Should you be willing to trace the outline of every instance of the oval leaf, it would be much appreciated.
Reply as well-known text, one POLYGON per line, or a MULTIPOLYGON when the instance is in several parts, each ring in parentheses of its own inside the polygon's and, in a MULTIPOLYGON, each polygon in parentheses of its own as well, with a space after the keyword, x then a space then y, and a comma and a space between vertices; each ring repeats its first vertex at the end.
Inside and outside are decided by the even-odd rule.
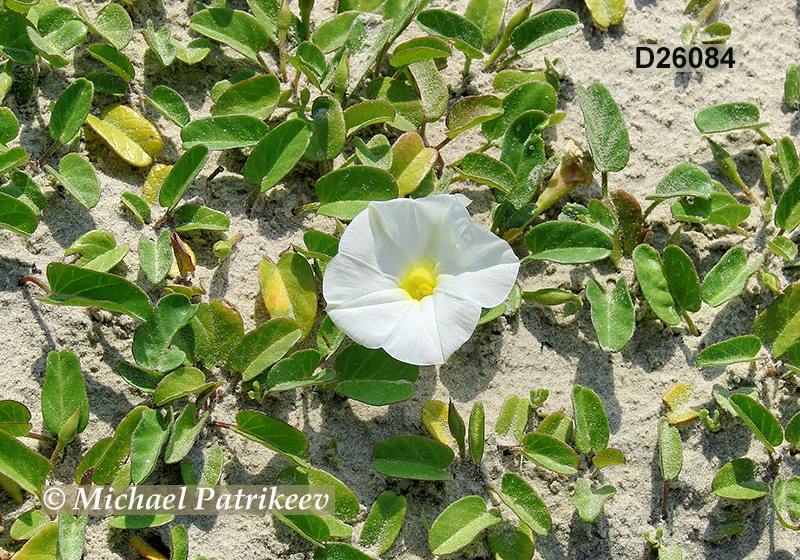
POLYGON ((281 421, 270 417, 258 411, 242 411, 237 414, 237 423, 234 430, 242 436, 257 442, 274 451, 300 466, 306 466, 308 461, 305 456, 308 451, 308 441, 303 433, 281 421))
POLYGON ((694 312, 699 311, 701 306, 701 294, 700 283, 693 262, 680 247, 669 245, 664 250, 663 271, 674 299, 683 310, 694 312))
POLYGON ((336 359, 335 370, 337 375, 336 392, 344 396, 375 406, 381 406, 409 399, 413 394, 413 385, 419 374, 419 367, 397 361, 381 349, 368 349, 355 344, 344 350, 336 359))
POLYGON ((83 206, 88 209, 93 208, 98 203, 100 196, 100 186, 94 169, 88 161, 76 153, 71 153, 64 156, 59 163, 59 169, 58 173, 50 165, 45 165, 45 169, 59 181, 70 194, 83 206))
POLYGON ((439 442, 418 436, 394 436, 376 443, 373 448, 373 467, 379 472, 388 476, 421 480, 452 480, 452 475, 445 470, 453 463, 455 455, 451 448, 439 442))
POLYGON ((247 13, 225 8, 213 8, 199 11, 191 18, 190 27, 197 32, 224 43, 254 62, 258 62, 259 52, 267 49, 270 43, 270 39, 264 28, 254 17, 247 13))
POLYGON ((589 142, 595 166, 600 172, 621 171, 627 165, 630 154, 630 145, 626 125, 617 105, 606 88, 601 83, 593 83, 587 88, 577 85, 578 97, 584 117, 587 138, 589 142))
POLYGON ((635 326, 635 312, 624 275, 617 282, 610 294, 594 279, 590 279, 586 287, 586 294, 591 306, 591 318, 600 346, 603 351, 612 353, 621 351, 633 335, 635 326))
POLYGON ((744 362, 753 362, 763 346, 758 336, 748 335, 735 338, 711 345, 701 351, 697 356, 696 361, 697 365, 702 367, 717 366, 721 366, 744 362))
POLYGON ((613 247, 613 241, 609 235, 597 228, 585 223, 577 222, 554 221, 540 224, 531 229, 524 240, 531 252, 531 258, 538 260, 547 260, 567 264, 587 263, 604 259, 610 255, 613 247))
POLYGON ((740 458, 732 461, 723 466, 712 482, 712 489, 714 493, 722 497, 741 500, 757 499, 769 493, 769 485, 755 480, 756 470, 756 463, 750 458, 740 458))
POLYGON ((579 30, 581 26, 577 15, 571 10, 548 10, 528 19, 514 29, 510 36, 511 44, 519 54, 524 54, 572 34, 579 30))
POLYGON ((674 326, 679 324, 681 320, 681 311, 670 290, 669 285, 665 276, 660 257, 655 249, 648 245, 640 245, 634 250, 633 257, 636 276, 646 300, 656 315, 667 324, 674 326))
POLYGON ((742 394, 732 394, 729 401, 740 417, 762 443, 766 446, 770 453, 774 453, 774 447, 780 446, 783 441, 784 437, 783 431, 780 425, 773 415, 761 404, 749 396, 742 394))
POLYGON ((551 517, 544 503, 530 486, 519 476, 513 473, 506 473, 503 477, 500 490, 497 494, 505 504, 534 532, 543 536, 549 534, 552 529, 552 522, 551 517))
POLYGON ((575 445, 579 452, 586 454, 590 452, 598 453, 606 448, 610 434, 607 416, 601 400, 590 388, 575 385, 573 389, 572 400, 575 419, 575 445))
POLYGON ((53 139, 63 144, 69 144, 78 134, 91 108, 94 89, 93 83, 84 78, 77 78, 61 95, 52 107, 49 128, 49 133, 53 139))
POLYGON ((760 116, 758 107, 750 103, 739 102, 718 105, 706 108, 700 111, 695 115, 694 122, 700 132, 706 134, 743 129, 759 129, 768 123, 759 123, 760 116))
POLYGON ((370 200, 389 200, 398 196, 397 184, 393 176, 384 170, 368 166, 352 166, 338 169, 321 177, 316 184, 316 191, 322 205, 317 212, 326 215, 331 215, 343 219, 350 220, 367 207, 370 200))
POLYGON ((240 114, 247 115, 263 120, 268 118, 277 105, 280 94, 280 84, 278 78, 272 75, 261 75, 236 83, 222 93, 213 107, 212 116, 240 114))
POLYGON ((431 525, 428 540, 431 552, 436 555, 450 554, 464 547, 470 543, 485 529, 500 522, 501 518, 499 514, 488 511, 484 499, 479 496, 467 496, 448 506, 431 525))
POLYGON ((542 467, 567 476, 578 474, 579 457, 570 447, 558 439, 546 434, 534 432, 526 435, 523 439, 521 454, 542 467))
POLYGON ((203 144, 210 150, 222 150, 256 145, 269 131, 268 126, 258 118, 247 115, 227 115, 223 116, 213 116, 192 121, 181 130, 182 147, 188 149, 199 144, 203 144))

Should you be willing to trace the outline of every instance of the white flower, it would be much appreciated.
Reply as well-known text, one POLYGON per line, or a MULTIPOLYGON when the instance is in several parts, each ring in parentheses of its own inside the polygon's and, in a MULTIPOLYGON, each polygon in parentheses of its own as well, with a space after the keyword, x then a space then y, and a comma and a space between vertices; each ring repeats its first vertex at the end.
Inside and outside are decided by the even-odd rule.
POLYGON ((471 220, 464 203, 470 201, 462 195, 438 195, 420 199, 398 199, 382 202, 373 202, 350 223, 341 238, 338 253, 327 266, 323 282, 323 294, 327 304, 327 312, 335 324, 353 340, 368 348, 382 348, 395 359, 414 365, 443 364, 471 335, 477 324, 482 309, 497 306, 507 297, 517 277, 519 262, 508 243, 471 220))

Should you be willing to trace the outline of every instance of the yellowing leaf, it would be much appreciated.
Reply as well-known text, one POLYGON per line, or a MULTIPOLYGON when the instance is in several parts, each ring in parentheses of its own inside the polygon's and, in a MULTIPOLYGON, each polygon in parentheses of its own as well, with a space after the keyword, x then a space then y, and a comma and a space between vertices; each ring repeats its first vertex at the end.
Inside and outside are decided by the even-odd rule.
POLYGON ((406 196, 416 190, 437 161, 438 153, 434 148, 426 148, 420 135, 412 131, 404 134, 399 138, 392 147, 392 165, 389 171, 398 183, 400 197, 406 196))
POLYGON ((156 163, 150 170, 144 183, 142 189, 143 198, 151 205, 156 204, 158 200, 161 188, 167 176, 170 172, 173 166, 156 163))
POLYGON ((422 422, 429 434, 438 441, 446 445, 451 445, 455 443, 454 438, 449 434, 448 407, 446 403, 436 400, 429 400, 422 406, 422 422))
POLYGON ((667 418, 671 425, 683 424, 698 418, 698 412, 688 407, 688 404, 691 398, 691 388, 688 384, 682 383, 678 383, 670 389, 664 394, 663 399, 670 409, 667 418))
POLYGON ((154 125, 133 109, 121 105, 116 104, 106 107, 99 118, 89 114, 86 121, 106 142, 119 156, 132 165, 139 167, 148 167, 152 162, 152 157, 160 153, 163 148, 163 144, 160 134, 154 125))
POLYGON ((259 281, 266 309, 269 311, 271 318, 280 317, 287 317, 295 320, 301 328, 303 338, 307 337, 313 326, 317 310, 316 287, 312 269, 306 260, 297 253, 285 253, 279 260, 277 265, 265 260, 259 264, 259 281))

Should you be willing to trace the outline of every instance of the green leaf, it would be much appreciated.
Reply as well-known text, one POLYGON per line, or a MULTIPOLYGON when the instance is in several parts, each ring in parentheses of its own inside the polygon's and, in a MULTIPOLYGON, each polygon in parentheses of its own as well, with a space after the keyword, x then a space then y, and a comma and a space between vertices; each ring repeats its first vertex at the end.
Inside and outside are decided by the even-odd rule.
POLYGON ((125 106, 115 104, 106 107, 98 118, 91 114, 86 117, 86 121, 95 132, 121 157, 127 162, 137 167, 148 167, 152 162, 152 157, 160 153, 163 148, 163 142, 160 135, 154 125, 134 110, 125 106))
POLYGON ((354 21, 360 13, 359 11, 345 11, 333 17, 320 22, 313 35, 313 42, 326 54, 340 50, 345 44, 350 34, 354 21))
POLYGON ((0 403, 0 431, 4 431, 10 435, 16 437, 22 437, 27 436, 31 429, 31 414, 27 407, 21 403, 11 400, 2 400, 0 403))
POLYGON ((14 554, 15 560, 55 560, 60 558, 58 550, 58 523, 52 522, 42 527, 25 545, 14 554))
POLYGON ((330 97, 320 96, 315 99, 311 108, 312 119, 310 122, 312 134, 305 156, 312 161, 317 161, 333 159, 340 154, 344 146, 347 133, 347 127, 341 106, 337 100, 330 97))
POLYGON ((95 306, 112 312, 123 313, 142 321, 149 320, 151 313, 151 306, 149 298, 141 289, 122 278, 111 274, 93 271, 53 261, 47 267, 47 278, 52 291, 51 295, 39 298, 43 302, 55 305, 80 306, 95 306))
POLYGON ((193 367, 179 367, 179 368, 164 376, 159 382, 153 394, 153 401, 156 406, 161 406, 167 403, 185 396, 201 392, 213 385, 213 383, 206 383, 205 376, 203 372, 193 367))
POLYGON ((171 514, 162 514, 158 515, 130 515, 113 517, 109 520, 108 524, 111 528, 132 530, 159 527, 167 524, 173 521, 175 516, 171 514))
POLYGON ((344 341, 347 336, 333 322, 327 315, 321 325, 317 337, 317 347, 321 355, 326 359, 331 357, 338 349, 344 341))
POLYGON ((722 467, 712 482, 712 489, 714 493, 722 497, 740 500, 757 499, 769 493, 769 486, 765 483, 756 481, 756 463, 750 458, 740 458, 729 462, 722 467))
POLYGON ((557 105, 557 95, 552 86, 544 82, 533 81, 518 85, 507 95, 502 99, 503 114, 482 124, 482 132, 488 139, 493 140, 504 136, 516 119, 525 112, 535 110, 550 115, 555 112, 557 105))
POLYGON ((314 553, 314 560, 374 560, 372 557, 349 545, 344 543, 330 542, 332 543, 326 543, 324 548, 317 548, 314 553))
POLYGON ((373 504, 363 526, 360 537, 361 544, 367 546, 377 545, 378 555, 384 555, 390 549, 401 529, 406 515, 406 500, 403 496, 399 496, 391 491, 384 491, 373 504))
POLYGON ((367 207, 370 200, 389 200, 398 197, 397 183, 390 173, 381 169, 367 166, 351 166, 338 169, 325 175, 318 180, 315 188, 322 205, 317 213, 338 217, 346 220, 350 220, 367 207))
POLYGON ((788 106, 793 110, 800 108, 800 64, 790 64, 787 66, 784 88, 784 98, 788 106))
POLYGON ((590 388, 575 385, 573 389, 572 400, 575 419, 575 445, 579 452, 586 454, 590 452, 598 453, 606 448, 610 434, 608 421, 604 407, 600 399, 590 388))
POLYGON ((502 70, 496 74, 493 80, 493 86, 496 91, 502 94, 507 94, 520 84, 534 81, 547 82, 557 91, 559 87, 558 79, 547 73, 540 71, 535 72, 519 70, 502 70))
POLYGON ((584 123, 595 167, 601 172, 620 171, 627 165, 630 155, 630 147, 627 129, 619 108, 606 88, 601 83, 593 83, 588 88, 578 85, 577 88, 579 100, 584 117, 584 123))
POLYGON ((800 530, 800 478, 794 476, 784 483, 782 477, 777 476, 772 488, 772 499, 774 508, 779 521, 784 526, 790 529, 796 530, 800 530))
POLYGON ((395 47, 393 54, 390 60, 390 65, 397 68, 401 68, 420 61, 441 58, 448 58, 451 54, 451 50, 444 41, 434 37, 419 37, 405 42, 395 47))
POLYGON ((511 203, 515 209, 520 210, 530 203, 539 188, 545 163, 545 150, 544 143, 541 137, 541 132, 547 121, 547 115, 541 111, 533 110, 520 114, 508 127, 504 137, 501 156, 501 161, 509 166, 516 176, 516 186, 507 197, 501 192, 494 194, 499 203, 507 201, 511 203))
POLYGON ((488 537, 489 546, 496 560, 532 560, 534 552, 534 545, 533 536, 530 529, 526 525, 522 524, 518 527, 514 528, 508 525, 508 529, 500 531, 499 534, 493 534, 488 537))
POLYGON ((141 484, 152 473, 163 448, 167 441, 169 434, 168 428, 163 426, 160 414, 156 410, 148 409, 142 412, 142 417, 131 435, 131 476, 133 484, 141 484))
POLYGON ((322 543, 328 541, 331 537, 329 528, 327 524, 320 516, 312 515, 286 515, 274 514, 275 518, 279 520, 317 547, 321 547, 317 550, 325 550, 322 543))
POLYGON ((86 74, 85 78, 93 83, 95 91, 121 96, 127 94, 127 83, 115 73, 107 72, 93 72, 86 74))
POLYGON ((177 346, 186 352, 190 362, 195 363, 202 363, 205 368, 209 370, 216 366, 224 364, 228 359, 231 351, 242 339, 244 335, 243 321, 237 309, 228 301, 217 298, 208 303, 202 303, 197 306, 197 312, 188 324, 179 333, 173 342, 177 346))
POLYGON ((470 0, 465 11, 465 18, 475 24, 481 32, 483 40, 483 47, 486 48, 490 46, 498 36, 503 20, 507 5, 507 0, 470 0))
POLYGON ((242 373, 242 382, 244 383, 252 380, 283 357, 288 351, 302 336, 302 332, 294 320, 286 318, 275 318, 262 325, 258 328, 244 336, 240 342, 232 349, 228 358, 228 367, 234 371, 242 373))
POLYGON ((180 232, 198 230, 221 231, 226 231, 230 226, 230 220, 225 214, 206 207, 190 204, 185 204, 175 210, 173 214, 174 230, 180 232))
POLYGON ((689 16, 701 23, 707 19, 718 5, 718 0, 690 0, 685 9, 684 14, 689 16))
POLYGON ((280 84, 278 78, 272 75, 260 75, 239 82, 226 89, 215 103, 212 112, 213 116, 239 114, 248 115, 263 120, 269 117, 277 105, 280 94, 280 84))
POLYGON ((732 29, 727 23, 715 22, 705 27, 698 35, 700 42, 704 44, 714 44, 725 43, 730 37, 732 29))
POLYGON ((648 303, 656 315, 667 324, 674 326, 679 324, 681 320, 681 310, 671 291, 661 263, 661 258, 656 250, 648 245, 638 245, 633 253, 634 268, 637 280, 648 303))
POLYGON ((127 83, 129 83, 135 78, 135 70, 128 58, 113 47, 98 43, 87 47, 87 51, 95 58, 103 63, 127 83))
POLYGON ((36 49, 28 36, 27 31, 30 24, 23 16, 8 10, 4 10, 3 14, 4 32, 0 38, 0 52, 13 61, 20 64, 27 65, 33 64, 36 60, 36 49))
POLYGON ((544 11, 528 19, 513 30, 510 36, 511 44, 520 55, 525 54, 574 33, 579 30, 581 26, 577 16, 573 11, 557 9, 544 11))
POLYGON ((484 499, 479 496, 467 496, 455 502, 446 508, 433 523, 430 528, 428 539, 431 552, 436 555, 450 554, 461 549, 473 541, 477 535, 485 529, 500 522, 502 517, 497 513, 488 511, 484 499))
POLYGON ((772 355, 777 357, 785 353, 800 336, 800 282, 796 282, 785 289, 784 293, 776 298, 766 309, 759 314, 753 326, 753 334, 759 337, 764 344, 772 344, 772 355))
POLYGON ((527 399, 522 399, 512 394, 505 399, 496 423, 496 432, 498 436, 506 436, 516 444, 521 444, 528 421, 531 405, 527 399))
POLYGON ((485 429, 484 408, 482 403, 475 403, 469 418, 469 432, 468 430, 469 441, 470 457, 475 465, 480 465, 483 456, 485 441, 485 429))
POLYGON ((587 263, 601 260, 610 255, 613 245, 611 237, 603 231, 588 224, 577 222, 553 221, 540 224, 531 229, 524 241, 531 251, 530 257, 536 260, 549 260, 555 262, 567 264, 587 263))
MULTIPOLYGON (((316 468, 291 466, 280 472, 277 477, 277 483, 283 485, 320 486, 334 486, 334 494, 335 509, 333 518, 341 522, 350 522, 359 514, 359 503, 354 493, 342 482, 334 476, 325 471, 316 468)), ((320 516, 324 519, 329 519, 331 516, 320 516)))
POLYGON ((368 349, 354 344, 343 351, 336 359, 335 368, 337 375, 336 392, 344 396, 375 406, 380 406, 409 399, 413 396, 413 385, 419 374, 419 367, 397 361, 381 349, 368 349))
MULTIPOLYGON (((89 452, 79 466, 78 470, 85 466, 84 472, 89 468, 94 467, 91 478, 93 484, 111 484, 122 469, 130 453, 132 433, 138 424, 144 411, 148 410, 146 406, 138 406, 128 413, 118 425, 110 442, 99 447, 101 451, 104 446, 105 450, 100 457, 93 454, 94 448, 89 452)), ((78 474, 76 471, 76 479, 78 474)))
POLYGON ((133 386, 143 391, 152 393, 155 389, 158 383, 163 378, 162 374, 157 373, 127 362, 121 361, 118 365, 118 372, 123 379, 133 386))
POLYGON ((546 536, 552 531, 552 522, 551 517, 544 503, 529 484, 516 474, 507 472, 502 479, 501 488, 497 495, 531 530, 539 535, 546 536))
POLYGON ((148 45, 156 54, 163 65, 168 66, 172 64, 177 54, 177 49, 171 39, 171 35, 169 27, 165 26, 155 30, 152 21, 148 19, 146 32, 144 33, 145 39, 148 45))
POLYGON ((173 258, 171 247, 170 234, 169 230, 163 230, 159 236, 154 246, 145 235, 141 235, 139 241, 138 249, 140 265, 150 282, 155 285, 163 281, 172 266, 173 258))
POLYGON ((770 250, 781 257, 790 262, 793 262, 797 257, 798 253, 798 249, 794 242, 784 237, 779 236, 771 240, 767 240, 767 244, 770 250))
POLYGON ((481 59, 485 56, 481 51, 483 39, 480 28, 464 17, 448 11, 439 9, 421 11, 417 16, 417 24, 425 31, 432 35, 452 41, 455 47, 460 50, 469 58, 481 59))
POLYGON ((258 62, 259 52, 267 49, 270 43, 270 37, 264 28, 254 17, 247 13, 225 8, 213 8, 199 11, 191 17, 190 26, 195 31, 229 46, 254 62, 258 62))
POLYGON ((100 185, 94 170, 90 163, 81 156, 75 153, 71 153, 64 156, 60 161, 58 172, 48 165, 45 165, 45 169, 58 180, 71 195, 85 208, 90 209, 97 205, 100 197, 100 185))
POLYGON ((391 437, 375 444, 373 448, 373 466, 379 473, 398 478, 407 478, 419 480, 452 480, 452 475, 446 470, 452 463, 455 456, 450 447, 439 442, 418 436, 407 435, 391 437))
POLYGON ((59 434, 63 426, 77 410, 81 409, 77 432, 82 432, 88 423, 89 405, 83 376, 77 356, 68 349, 61 352, 52 351, 48 353, 45 379, 42 389, 41 401, 42 405, 42 416, 45 424, 52 433, 59 434))
POLYGON ((573 421, 562 412, 555 412, 545 417, 534 431, 550 435, 568 444, 572 440, 573 434, 573 421))
POLYGON ((308 336, 313 326, 317 310, 316 285, 311 267, 303 257, 296 253, 291 252, 283 254, 276 265, 264 259, 259 265, 259 282, 265 306, 271 317, 287 317, 295 320, 300 327, 304 338, 308 336))
POLYGON ((307 123, 300 119, 293 119, 282 123, 262 138, 252 151, 245 164, 243 172, 245 179, 249 182, 260 185, 260 190, 264 192, 276 185, 291 170, 304 154, 309 144, 312 134, 311 130, 307 123))
POLYGON ((0 175, 4 174, 9 171, 25 164, 28 160, 29 156, 25 149, 20 147, 17 147, 0 154, 0 175))
POLYGON ((521 454, 542 467, 567 476, 577 475, 580 457, 567 445, 558 439, 546 434, 534 432, 526 435, 523 439, 521 454))
POLYGON ((153 90, 150 97, 144 97, 148 102, 169 120, 180 127, 184 127, 190 122, 191 118, 187 107, 182 97, 174 90, 168 87, 161 85, 157 85, 153 90))
POLYGON ((23 203, 37 216, 47 205, 47 199, 33 180, 27 175, 19 171, 15 171, 10 174, 10 181, 0 188, 0 192, 12 197, 23 203))
POLYGON ((148 369, 163 373, 173 370, 181 364, 186 356, 184 352, 171 346, 172 339, 191 319, 197 311, 197 306, 192 305, 188 297, 180 294, 170 294, 160 299, 153 310, 151 319, 137 329, 133 340, 132 351, 137 364, 148 369))
POLYGON ((164 179, 159 192, 159 204, 171 212, 180 200, 188 187, 201 171, 208 159, 210 148, 203 144, 197 144, 187 150, 170 170, 164 179))
POLYGON ((384 100, 393 105, 396 112, 395 118, 392 124, 395 128, 406 131, 411 131, 416 129, 424 123, 425 115, 419 96, 411 86, 398 79, 384 77, 371 81, 367 87, 366 94, 367 98, 384 100))
POLYGON ((196 64, 204 59, 212 51, 212 45, 206 38, 198 38, 191 41, 186 45, 171 41, 176 49, 176 57, 183 62, 190 65, 196 64))
POLYGON ((270 417, 258 411, 242 411, 237 414, 237 425, 233 429, 237 433, 262 445, 300 466, 307 466, 308 441, 303 433, 281 421, 270 417))
POLYGON ((460 455, 462 458, 466 458, 466 426, 462 417, 461 417, 451 399, 448 408, 448 424, 450 431, 458 446, 460 455))
POLYGON ((778 422, 772 414, 761 404, 749 396, 742 394, 732 394, 730 397, 730 403, 745 423, 762 443, 766 446, 770 453, 775 453, 774 447, 778 447, 783 442, 784 438, 783 430, 778 422))
POLYGON ((407 69, 413 79, 420 96, 426 122, 436 122, 446 112, 449 98, 449 92, 432 58, 411 63, 407 69))
MULTIPOLYGON (((797 412, 790 420, 787 424, 785 430, 785 437, 786 441, 796 448, 800 442, 800 412, 797 412)), ((2 428, 2 424, 0 424, 0 428, 2 428)))
POLYGON ((0 474, 4 475, 32 494, 39 495, 49 473, 53 467, 49 460, 26 446, 5 431, 0 430, 0 474))
POLYGON ((592 489, 587 481, 583 479, 577 479, 575 489, 572 499, 572 502, 582 519, 587 522, 592 523, 597 520, 602 511, 605 502, 615 494, 616 490, 613 486, 607 485, 596 491, 592 489))
POLYGON ((711 345, 704 349, 697 355, 696 362, 699 367, 722 366, 745 362, 753 362, 760 351, 762 346, 760 339, 752 334, 731 339, 715 344, 711 345))
POLYGON ((601 469, 609 466, 626 464, 627 462, 623 453, 616 449, 612 448, 608 448, 601 451, 592 458, 592 462, 596 469, 600 470, 601 469))
POLYGON ((256 145, 269 131, 268 126, 262 121, 255 117, 247 115, 225 115, 223 116, 214 116, 195 120, 186 125, 181 131, 181 137, 184 149, 188 149, 199 144, 203 144, 210 150, 222 150, 252 146, 256 145))
POLYGON ((447 113, 446 122, 447 131, 446 136, 454 138, 463 132, 469 129, 499 117, 504 112, 502 101, 497 97, 490 95, 466 96, 458 100, 447 113))
POLYGON ((19 516, 13 523, 9 532, 9 536, 14 540, 27 540, 35 535, 46 525, 50 522, 50 518, 39 509, 35 509, 27 511, 19 516))
MULTIPOLYGON (((91 26, 94 31, 118 50, 124 49, 129 43, 132 37, 133 26, 130 18, 124 8, 118 4, 111 3, 106 5, 100 10, 91 26)), ((80 13, 88 23, 85 11, 79 6, 80 13)))
MULTIPOLYGON (((725 254, 704 279, 702 287, 702 297, 704 301, 713 307, 717 307, 737 296, 743 289, 748 279, 760 268, 763 257, 748 266, 747 260, 748 258, 747 251, 738 244, 729 250, 725 254)), ((771 343, 775 338, 770 339, 771 343)))
POLYGON ((289 57, 288 60, 295 68, 303 73, 311 84, 321 90, 326 89, 318 82, 325 74, 328 70, 328 66, 322 51, 316 44, 304 40, 297 48, 293 57, 289 57))
POLYGON ((683 197, 693 197, 708 198, 716 191, 707 170, 688 162, 684 162, 679 164, 662 179, 657 186, 654 194, 645 198, 660 202, 667 199, 683 197))
POLYGON ((50 137, 63 144, 68 144, 79 134, 80 129, 87 117, 91 108, 94 89, 93 83, 84 78, 78 78, 64 91, 52 107, 49 128, 50 137))
POLYGON ((659 422, 658 433, 659 464, 663 481, 673 480, 677 478, 682 470, 683 460, 681 441, 680 435, 677 429, 669 423, 667 419, 662 417, 659 422))
POLYGON ((368 100, 348 107, 343 113, 346 127, 346 134, 349 138, 357 131, 365 127, 375 124, 394 121, 395 115, 395 110, 390 103, 380 100, 368 100))
POLYGON ((297 351, 289 357, 281 360, 272 367, 264 383, 266 391, 276 392, 326 382, 333 379, 333 370, 327 369, 316 372, 318 366, 322 360, 322 356, 317 350, 311 349, 297 351))
POLYGON ((219 481, 221 476, 224 459, 223 449, 217 442, 208 447, 203 449, 200 462, 186 459, 181 460, 180 465, 183 482, 188 485, 216 485, 219 481))
POLYGON ((188 535, 186 529, 183 525, 175 525, 170 528, 170 547, 171 553, 170 560, 188 560, 188 535))
MULTIPOLYGON (((0 191, 0 227, 2 227, 23 235, 28 236, 34 233, 38 225, 36 213, 27 205, 21 200, 0 191)), ((15 150, 20 150, 23 156, 23 164, 27 159, 28 154, 21 148, 15 148, 5 153, 8 154, 15 150)), ((0 166, 2 166, 2 155, 0 155, 0 166)))
POLYGON ((94 230, 81 235, 65 252, 65 256, 78 255, 81 257, 75 264, 82 266, 95 259, 112 250, 116 247, 116 241, 112 233, 104 230, 94 230))
POLYGON ((591 306, 591 317, 601 349, 605 352, 613 353, 621 351, 633 335, 635 326, 635 315, 633 305, 624 275, 617 282, 609 294, 595 279, 590 279, 586 287, 586 294, 591 306))
POLYGON ((130 192, 124 192, 121 196, 121 201, 131 212, 141 224, 148 223, 151 219, 151 212, 148 204, 142 198, 135 194, 130 192))
POLYGON ((203 412, 199 418, 195 421, 197 410, 195 403, 189 402, 180 415, 174 423, 167 445, 164 457, 165 463, 172 464, 182 460, 191 450, 210 414, 208 411, 203 412))
POLYGON ((701 304, 701 292, 700 283, 694 265, 689 257, 679 246, 669 245, 664 250, 663 272, 669 286, 670 292, 680 308, 687 311, 696 312, 700 310, 701 304))
POLYGON ((790 183, 779 200, 775 210, 774 220, 776 227, 786 230, 788 232, 794 231, 800 223, 800 173, 791 179, 787 179, 790 183))
POLYGON ((706 134, 743 129, 752 129, 757 130, 769 124, 760 122, 760 116, 758 107, 750 103, 739 102, 718 105, 705 108, 695 115, 694 122, 700 132, 706 134))

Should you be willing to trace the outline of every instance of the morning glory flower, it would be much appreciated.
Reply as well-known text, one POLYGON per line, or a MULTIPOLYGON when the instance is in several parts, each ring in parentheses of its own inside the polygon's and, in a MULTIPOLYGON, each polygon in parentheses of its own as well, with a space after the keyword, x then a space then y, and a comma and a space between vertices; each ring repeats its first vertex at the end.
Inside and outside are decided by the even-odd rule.
POLYGON ((323 294, 327 304, 327 313, 335 324, 354 341, 368 348, 382 348, 395 359, 414 365, 443 364, 471 335, 477 325, 482 308, 491 308, 503 302, 513 286, 519 269, 519 261, 509 244, 472 220, 465 207, 470 202, 464 195, 438 195, 420 199, 398 199, 370 203, 368 207, 354 218, 341 237, 338 253, 327 266, 323 282, 323 294))

